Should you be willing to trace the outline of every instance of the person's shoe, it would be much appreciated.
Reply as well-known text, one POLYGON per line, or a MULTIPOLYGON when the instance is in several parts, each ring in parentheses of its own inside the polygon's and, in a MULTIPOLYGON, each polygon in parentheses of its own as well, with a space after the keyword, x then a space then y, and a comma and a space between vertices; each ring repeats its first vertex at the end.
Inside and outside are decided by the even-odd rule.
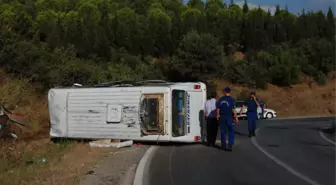
POLYGON ((227 151, 232 152, 232 146, 228 146, 227 151))
POLYGON ((252 132, 249 132, 249 133, 248 137, 252 137, 253 136, 252 132))
POLYGON ((256 136, 255 131, 254 133, 253 131, 252 136, 256 136))
POLYGON ((227 151, 227 147, 226 146, 222 146, 221 149, 225 151, 227 151))

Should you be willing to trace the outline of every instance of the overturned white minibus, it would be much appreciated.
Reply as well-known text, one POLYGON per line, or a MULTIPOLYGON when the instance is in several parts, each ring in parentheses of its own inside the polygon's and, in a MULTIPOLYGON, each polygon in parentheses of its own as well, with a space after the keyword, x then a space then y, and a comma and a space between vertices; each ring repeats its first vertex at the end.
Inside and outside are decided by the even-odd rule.
POLYGON ((50 134, 51 138, 67 138, 100 139, 104 138, 113 139, 166 142, 201 142, 201 126, 204 122, 203 111, 204 103, 206 100, 206 84, 199 82, 196 83, 192 82, 175 83, 162 81, 143 81, 145 82, 133 83, 120 82, 106 83, 91 87, 81 87, 53 88, 48 91, 48 101, 50 120, 50 134))

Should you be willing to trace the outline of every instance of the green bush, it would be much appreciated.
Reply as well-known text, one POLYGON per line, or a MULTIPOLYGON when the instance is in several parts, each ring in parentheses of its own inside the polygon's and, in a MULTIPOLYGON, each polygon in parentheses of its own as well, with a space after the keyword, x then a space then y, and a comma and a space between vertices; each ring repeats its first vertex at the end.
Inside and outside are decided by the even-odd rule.
POLYGON ((322 72, 316 72, 318 73, 314 76, 314 80, 320 85, 326 85, 328 83, 328 79, 327 75, 326 75, 322 72))
POLYGON ((29 78, 34 82, 41 83, 48 87, 59 85, 71 84, 75 82, 86 83, 98 83, 103 81, 120 80, 166 79, 172 81, 204 81, 216 77, 224 78, 233 82, 247 85, 252 88, 267 88, 267 83, 283 86, 287 86, 298 82, 299 73, 304 73, 315 78, 320 84, 326 83, 325 77, 327 73, 335 70, 335 17, 330 7, 326 16, 321 12, 312 12, 296 15, 278 8, 273 16, 260 8, 249 10, 246 3, 243 9, 236 5, 227 6, 219 1, 208 1, 204 3, 198 0, 192 1, 186 5, 176 1, 146 1, 92 0, 88 1, 76 0, 67 1, 3 0, 0 4, 0 67, 18 76, 29 78), (241 61, 234 58, 235 51, 242 51, 245 55, 241 61), (150 59, 153 55, 156 59, 150 59))
POLYGON ((183 38, 172 59, 170 63, 170 69, 178 74, 178 78, 182 78, 186 80, 205 80, 209 78, 217 75, 217 70, 222 59, 223 55, 223 48, 220 44, 218 39, 213 36, 209 34, 200 34, 195 31, 191 31, 186 34, 183 38))
POLYGON ((217 89, 217 85, 213 83, 209 82, 205 82, 207 89, 207 95, 208 97, 206 98, 209 98, 211 94, 212 93, 216 93, 217 89))

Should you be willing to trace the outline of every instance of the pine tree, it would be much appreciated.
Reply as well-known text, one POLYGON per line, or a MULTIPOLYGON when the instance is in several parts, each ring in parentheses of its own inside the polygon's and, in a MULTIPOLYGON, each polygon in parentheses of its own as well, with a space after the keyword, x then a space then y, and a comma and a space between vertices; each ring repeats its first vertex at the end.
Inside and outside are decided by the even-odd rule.
POLYGON ((275 16, 279 15, 280 13, 280 8, 279 4, 277 5, 276 6, 275 16))
POLYGON ((328 23, 326 34, 328 35, 326 35, 328 39, 331 39, 335 37, 335 22, 334 15, 331 9, 331 8, 330 6, 327 14, 327 25, 328 23))
POLYGON ((334 22, 334 17, 331 7, 329 7, 327 15, 327 18, 329 22, 334 22))
POLYGON ((243 11, 245 14, 248 13, 249 9, 247 2, 247 0, 245 0, 244 3, 243 7, 243 11))

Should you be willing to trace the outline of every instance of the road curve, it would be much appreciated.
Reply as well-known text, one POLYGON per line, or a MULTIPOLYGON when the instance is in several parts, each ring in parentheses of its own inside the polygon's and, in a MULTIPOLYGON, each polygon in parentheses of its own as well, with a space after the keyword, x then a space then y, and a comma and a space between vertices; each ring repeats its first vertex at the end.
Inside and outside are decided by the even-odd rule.
POLYGON ((321 118, 319 119, 311 118, 309 119, 277 120, 260 120, 258 123, 259 130, 254 141, 246 136, 247 128, 247 123, 243 120, 237 128, 236 143, 231 153, 204 146, 200 144, 188 145, 182 145, 160 146, 155 153, 148 169, 148 174, 147 185, 282 185, 286 184, 291 185, 335 185, 335 146, 321 137, 320 132, 320 128, 327 126, 336 121, 335 118, 321 118))

